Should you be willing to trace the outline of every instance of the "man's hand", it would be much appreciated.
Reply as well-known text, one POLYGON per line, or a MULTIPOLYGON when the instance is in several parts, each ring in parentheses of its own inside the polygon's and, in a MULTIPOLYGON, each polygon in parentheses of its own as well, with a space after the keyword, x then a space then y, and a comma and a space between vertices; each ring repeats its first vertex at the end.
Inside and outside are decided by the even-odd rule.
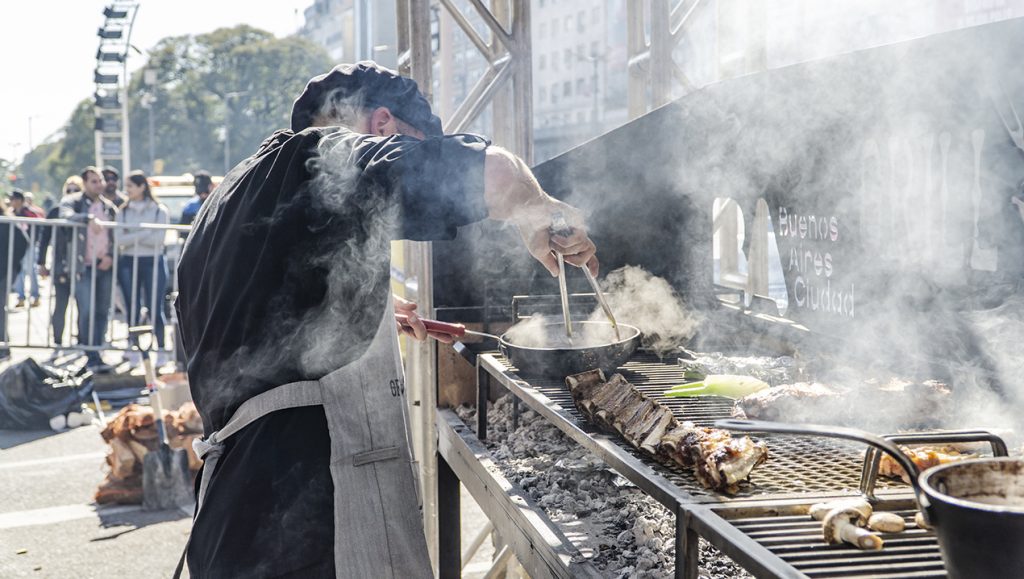
POLYGON ((96 267, 101 271, 106 271, 111 269, 113 262, 111 256, 108 255, 101 258, 98 263, 96 267))
POLYGON ((45 265, 39 265, 38 267, 38 271, 39 277, 45 279, 49 276, 50 272, 49 271, 46 267, 45 265))
POLYGON ((416 313, 417 304, 393 294, 394 313, 405 315, 407 318, 406 324, 396 322, 399 333, 404 334, 418 340, 425 340, 428 336, 445 343, 452 343, 454 340, 452 336, 428 331, 425 326, 416 313))
POLYGON ((596 254, 596 246, 589 237, 583 220, 578 210, 552 198, 544 210, 531 209, 525 213, 523 219, 516 219, 518 226, 529 251, 554 277, 559 274, 556 252, 562 254, 567 263, 580 267, 586 266, 595 277, 598 273, 599 264, 596 254), (566 219, 572 232, 567 236, 556 234, 551 231, 551 216, 560 211, 566 219))
POLYGON ((529 168, 523 160, 499 147, 488 147, 484 170, 485 186, 484 198, 488 209, 488 216, 494 219, 509 221, 517 225, 528 251, 554 276, 558 275, 557 257, 554 252, 562 254, 567 262, 578 267, 586 266, 595 277, 598 272, 598 262, 595 256, 596 247, 589 238, 582 216, 578 210, 545 194, 529 168), (553 235, 551 231, 553 214, 561 212, 572 232, 567 236, 553 235))

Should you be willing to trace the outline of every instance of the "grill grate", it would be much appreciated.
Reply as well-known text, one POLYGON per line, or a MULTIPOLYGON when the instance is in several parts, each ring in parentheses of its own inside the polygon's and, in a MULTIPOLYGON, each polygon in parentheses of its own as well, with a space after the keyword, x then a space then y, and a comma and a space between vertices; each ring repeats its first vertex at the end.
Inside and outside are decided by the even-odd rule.
MULTIPOLYGON (((781 495, 858 492, 864 449, 863 445, 822 438, 757 434, 756 438, 767 442, 769 449, 769 461, 754 470, 749 483, 742 486, 737 494, 726 496, 704 488, 689 470, 658 463, 633 448, 620 437, 615 438, 615 443, 637 458, 652 466, 661 475, 697 499, 720 500, 730 498, 768 498, 781 495)), ((678 420, 690 420, 698 425, 709 426, 716 420, 730 417, 732 401, 721 397, 667 398, 661 393, 670 386, 684 382, 683 370, 673 361, 669 362, 644 351, 636 355, 619 371, 631 383, 646 395, 672 410, 678 420)), ((529 386, 557 404, 574 418, 578 427, 593 432, 593 428, 576 410, 570 394, 562 381, 532 378, 526 381, 529 386)), ((910 488, 898 481, 878 480, 878 489, 910 488)), ((496 357, 510 374, 516 371, 503 357, 496 357)))
MULTIPOLYGON (((882 551, 861 551, 846 545, 826 545, 821 538, 821 523, 809 519, 806 515, 794 516, 759 516, 736 518, 729 521, 733 526, 801 572, 812 578, 855 577, 946 577, 938 544, 934 533, 917 527, 913 522, 914 510, 893 511, 905 518, 908 527, 904 532, 895 534, 882 534, 885 545, 882 551)), ((726 517, 730 516, 724 511, 717 514, 726 517)))

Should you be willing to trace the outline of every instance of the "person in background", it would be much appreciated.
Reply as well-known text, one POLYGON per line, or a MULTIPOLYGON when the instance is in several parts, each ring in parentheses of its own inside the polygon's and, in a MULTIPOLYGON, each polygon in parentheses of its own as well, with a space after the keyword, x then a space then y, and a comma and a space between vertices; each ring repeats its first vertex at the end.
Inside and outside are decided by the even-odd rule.
MULTIPOLYGON (((164 350, 165 328, 164 296, 166 291, 167 269, 163 253, 165 230, 161 229, 119 229, 116 237, 119 250, 117 280, 128 306, 128 325, 152 324, 159 349, 157 364, 162 367, 168 360, 164 350), (142 308, 149 310, 148 319, 143 319, 141 313, 142 308)), ((126 178, 125 185, 128 200, 118 213, 117 222, 124 225, 157 224, 169 224, 169 210, 154 197, 146 175, 140 171, 134 171, 126 178)))
MULTIPOLYGON (((12 235, 10 229, 13 225, 9 222, 0 222, 0 294, 6 297, 9 293, 8 280, 17 276, 21 268, 21 263, 28 248, 26 237, 17 233, 12 235)), ((9 338, 6 330, 7 322, 7 316, 6 307, 0 313, 0 360, 10 359, 9 338)), ((4 199, 0 196, 0 216, 8 217, 13 216, 4 199)))
MULTIPOLYGON (((53 256, 52 260, 54 296, 54 310, 50 320, 55 344, 61 347, 64 343, 63 338, 68 305, 70 300, 70 264, 68 260, 68 247, 53 242, 53 256)), ((40 233, 39 250, 37 260, 40 276, 45 279, 52 273, 46 266, 48 250, 54 238, 54 227, 44 227, 40 233)), ((75 175, 70 177, 65 181, 62 192, 64 196, 79 194, 83 191, 83 182, 80 176, 75 175)), ((60 206, 58 202, 47 212, 46 218, 52 220, 59 219, 60 206)))
MULTIPOLYGON (((19 299, 14 307, 20 308, 26 306, 26 293, 31 297, 31 307, 38 307, 41 303, 38 277, 35 267, 35 247, 30 246, 20 266, 20 271, 13 283, 13 288, 19 299), (30 291, 26 292, 26 283, 30 286, 30 291)), ((44 214, 40 209, 32 204, 32 195, 15 188, 10 197, 10 205, 13 216, 29 218, 43 218, 44 214)), ((31 246, 33 241, 32 229, 36 229, 25 224, 20 224, 19 228, 31 246)))
POLYGON ((118 190, 119 178, 119 173, 115 167, 108 165, 102 169, 102 176, 104 183, 103 196, 113 204, 116 208, 121 208, 127 199, 122 192, 118 190))
POLYGON ((194 176, 195 197, 183 208, 181 217, 180 224, 185 225, 191 225, 203 204, 214 188, 214 184, 210 175, 206 170, 200 170, 194 176))
MULTIPOLYGON (((60 203, 60 218, 88 225, 74 228, 73 234, 64 228, 59 231, 56 243, 67 245, 69 255, 76 253, 72 258, 76 263, 72 273, 75 285, 74 294, 78 311, 78 344, 86 346, 100 346, 104 343, 109 314, 112 286, 113 247, 114 243, 112 230, 102 226, 98 221, 116 221, 117 209, 104 195, 104 181, 98 168, 90 166, 85 168, 81 174, 84 186, 83 192, 65 196, 60 203)), ((99 351, 91 350, 86 352, 88 367, 95 372, 109 371, 110 367, 104 364, 99 351)))

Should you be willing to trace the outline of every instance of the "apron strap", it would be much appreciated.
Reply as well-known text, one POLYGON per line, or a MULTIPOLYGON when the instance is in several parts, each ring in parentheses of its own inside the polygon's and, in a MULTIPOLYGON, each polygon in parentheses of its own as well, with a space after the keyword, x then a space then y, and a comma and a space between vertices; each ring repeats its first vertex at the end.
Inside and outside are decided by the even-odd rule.
MULTIPOLYGON (((232 415, 228 422, 219 430, 214 432, 204 439, 194 439, 193 448, 199 458, 204 460, 194 519, 198 516, 219 458, 223 452, 224 440, 266 415, 279 410, 323 404, 322 388, 318 380, 295 382, 279 386, 246 400, 232 415)), ((183 571, 188 547, 191 539, 191 534, 172 577, 178 579, 183 571)))

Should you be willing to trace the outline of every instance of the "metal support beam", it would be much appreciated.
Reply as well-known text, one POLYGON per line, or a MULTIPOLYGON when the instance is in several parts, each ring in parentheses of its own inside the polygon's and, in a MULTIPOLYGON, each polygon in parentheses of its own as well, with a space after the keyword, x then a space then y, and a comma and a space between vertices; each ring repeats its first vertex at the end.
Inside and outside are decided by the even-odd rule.
MULTIPOLYGON (((446 102, 434 107, 441 117, 447 132, 466 130, 491 103, 495 104, 493 140, 532 163, 532 83, 530 3, 511 0, 493 0, 490 8, 480 0, 470 0, 470 5, 487 27, 486 31, 476 31, 451 0, 436 0, 434 10, 440 10, 440 54, 433 55, 431 44, 432 0, 396 0, 396 16, 399 72, 416 81, 427 99, 433 101, 433 68, 435 55, 441 66, 440 93, 446 102), (451 86, 446 75, 453 61, 450 34, 467 33, 470 42, 484 57, 489 66, 463 103, 453 106, 447 100, 451 86)), ((436 432, 433 419, 438 387, 436 346, 431 343, 413 343, 406 358, 407 380, 409 386, 414 443, 423 481, 424 524, 432 559, 444 577, 450 563, 440 542, 453 540, 443 535, 452 531, 444 521, 444 500, 433 493, 442 486, 429 484, 445 476, 436 462, 436 432)), ((402 250, 406 278, 415 282, 407 285, 409 298, 417 302, 422 316, 433 314, 432 271, 432 251, 429 243, 404 242, 402 250)))
POLYGON ((670 0, 636 0, 627 3, 627 42, 629 75, 628 100, 629 115, 632 120, 653 109, 668 103, 674 98, 674 87, 678 86, 686 93, 696 88, 673 58, 673 52, 685 36, 687 27, 696 11, 703 5, 708 3, 701 0, 681 0, 673 6, 670 0))
MULTIPOLYGON (((424 528, 431 560, 437 567, 441 564, 438 545, 441 520, 438 492, 439 486, 431 483, 439 479, 436 449, 436 431, 434 417, 437 398, 436 359, 436 344, 430 340, 423 342, 411 341, 406 357, 406 381, 411 402, 410 416, 415 454, 420 466, 424 528)), ((396 16, 399 72, 414 79, 428 100, 432 99, 432 71, 430 37, 430 0, 396 0, 396 16)), ((406 297, 419 304, 418 311, 426 317, 433 317, 433 303, 432 249, 429 242, 404 241, 400 249, 404 266, 406 297)))
POLYGON ((461 577, 462 564, 461 559, 461 498, 460 483, 458 478, 444 458, 438 457, 437 480, 438 509, 439 519, 439 537, 438 546, 439 550, 438 575, 441 579, 456 579, 461 577))

